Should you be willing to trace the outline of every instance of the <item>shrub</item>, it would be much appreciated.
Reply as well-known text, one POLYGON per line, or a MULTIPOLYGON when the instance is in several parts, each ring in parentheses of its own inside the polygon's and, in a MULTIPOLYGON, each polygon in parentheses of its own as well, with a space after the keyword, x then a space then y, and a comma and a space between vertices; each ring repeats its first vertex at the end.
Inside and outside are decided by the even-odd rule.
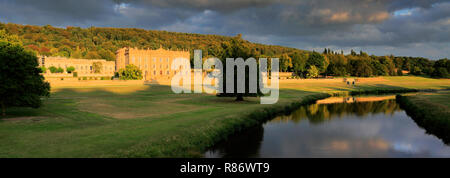
POLYGON ((40 68, 42 72, 42 73, 46 73, 47 72, 47 68, 44 66, 40 67, 40 68))
POLYGON ((49 68, 50 72, 53 73, 57 73, 57 69, 58 70, 56 67, 52 66, 50 67, 49 68))
POLYGON ((64 71, 64 69, 60 67, 58 67, 56 73, 63 73, 64 71))
POLYGON ((142 71, 136 66, 132 64, 128 64, 125 69, 120 69, 118 73, 119 74, 119 78, 123 80, 141 80, 143 78, 142 73, 142 71))
POLYGON ((74 78, 78 77, 78 73, 77 72, 73 72, 73 76, 74 78))
POLYGON ((71 66, 69 67, 67 67, 66 70, 68 73, 71 73, 75 71, 75 67, 71 66))

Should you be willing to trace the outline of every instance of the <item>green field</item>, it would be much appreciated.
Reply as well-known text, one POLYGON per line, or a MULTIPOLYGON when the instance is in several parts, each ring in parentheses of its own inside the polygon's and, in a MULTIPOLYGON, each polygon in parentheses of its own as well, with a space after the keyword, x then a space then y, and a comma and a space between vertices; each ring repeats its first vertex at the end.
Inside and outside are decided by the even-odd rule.
MULTIPOLYGON (((417 89, 450 89, 450 80, 443 80, 414 77, 385 77, 376 79, 358 82, 356 86, 348 86, 340 80, 291 80, 281 82, 280 101, 274 105, 259 105, 259 98, 246 98, 246 102, 235 102, 233 98, 220 98, 212 95, 202 94, 173 94, 169 86, 147 85, 80 87, 53 88, 51 98, 45 100, 43 107, 39 109, 19 108, 11 108, 7 110, 7 117, 0 120, 0 157, 200 157, 205 149, 229 134, 256 123, 255 117, 262 116, 272 110, 278 110, 306 98, 324 93, 342 93, 352 91, 363 91, 417 89)), ((448 94, 445 98, 429 98, 434 102, 449 106, 448 94)))

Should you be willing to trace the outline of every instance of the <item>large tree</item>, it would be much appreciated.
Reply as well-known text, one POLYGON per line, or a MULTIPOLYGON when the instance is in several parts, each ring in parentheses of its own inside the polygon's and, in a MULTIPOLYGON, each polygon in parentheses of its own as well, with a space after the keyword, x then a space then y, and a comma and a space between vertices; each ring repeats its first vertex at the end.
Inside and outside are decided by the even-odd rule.
POLYGON ((218 53, 214 54, 222 61, 223 65, 223 80, 222 85, 223 89, 223 93, 220 93, 216 96, 223 97, 236 97, 236 101, 243 101, 245 96, 255 97, 261 95, 261 92, 259 88, 259 74, 256 75, 256 79, 257 93, 251 93, 249 88, 250 84, 250 79, 249 74, 250 69, 247 67, 245 67, 245 78, 238 78, 238 67, 234 65, 234 73, 231 75, 234 76, 234 92, 227 92, 226 89, 227 88, 226 83, 227 79, 226 76, 227 72, 226 59, 229 58, 235 58, 233 59, 242 58, 246 62, 249 58, 253 58, 257 59, 258 56, 252 52, 251 48, 241 39, 236 37, 229 41, 222 44, 222 50, 218 53), (238 84, 238 80, 245 80, 245 93, 239 93, 237 88, 238 84))
POLYGON ((38 65, 36 54, 24 50, 22 46, 9 41, 5 38, 4 38, 0 40, 0 103, 2 110, 2 115, 5 116, 7 107, 30 107, 37 108, 42 105, 41 97, 49 97, 50 83, 44 82, 44 78, 40 73, 42 72, 38 65))

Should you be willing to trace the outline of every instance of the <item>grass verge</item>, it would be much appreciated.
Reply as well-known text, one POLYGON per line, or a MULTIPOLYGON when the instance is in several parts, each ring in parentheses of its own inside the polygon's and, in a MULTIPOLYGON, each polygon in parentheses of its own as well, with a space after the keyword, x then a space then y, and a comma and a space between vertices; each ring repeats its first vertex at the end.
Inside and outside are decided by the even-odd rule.
POLYGON ((450 112, 448 106, 450 102, 450 92, 438 92, 440 93, 428 94, 422 94, 418 95, 408 96, 397 95, 396 98, 397 102, 400 104, 401 108, 405 110, 413 119, 419 126, 424 128, 428 133, 435 135, 443 140, 445 144, 450 144, 450 112), (436 102, 436 100, 441 100, 440 102, 436 102))

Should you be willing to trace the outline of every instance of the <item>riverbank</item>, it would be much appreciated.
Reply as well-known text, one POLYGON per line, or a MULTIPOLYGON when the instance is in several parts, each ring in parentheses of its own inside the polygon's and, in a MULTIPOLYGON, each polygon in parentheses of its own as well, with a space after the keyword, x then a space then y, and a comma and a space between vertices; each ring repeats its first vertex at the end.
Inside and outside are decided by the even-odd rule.
POLYGON ((278 103, 274 105, 259 105, 259 98, 245 98, 245 102, 234 102, 235 98, 220 98, 213 95, 201 94, 175 94, 171 91, 170 86, 127 84, 100 86, 53 87, 50 99, 45 99, 43 107, 39 109, 23 108, 12 108, 7 110, 7 117, 0 119, 0 157, 201 157, 206 148, 225 138, 230 134, 272 118, 278 114, 287 113, 302 104, 306 104, 325 97, 335 93, 348 94, 352 92, 367 91, 446 89, 450 84, 450 80, 440 80, 416 77, 386 77, 381 80, 362 80, 354 86, 350 86, 341 80, 292 80, 280 81, 280 98, 278 103))
POLYGON ((417 95, 407 96, 397 95, 396 99, 400 104, 400 105, 413 119, 419 126, 425 128, 428 133, 435 135, 439 138, 443 140, 446 144, 450 144, 450 91, 441 91, 443 92, 431 93, 424 93, 417 95))

